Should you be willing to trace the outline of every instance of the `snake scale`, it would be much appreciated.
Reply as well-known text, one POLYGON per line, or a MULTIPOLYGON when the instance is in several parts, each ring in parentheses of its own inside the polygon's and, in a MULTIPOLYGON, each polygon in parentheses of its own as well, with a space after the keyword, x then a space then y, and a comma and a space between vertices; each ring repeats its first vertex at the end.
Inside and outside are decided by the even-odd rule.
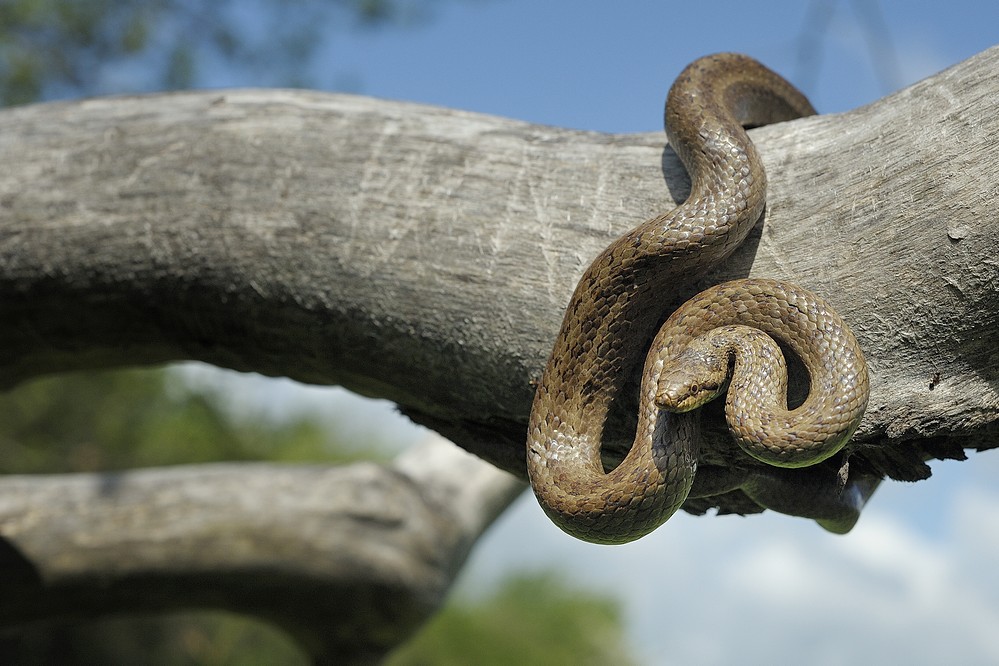
MULTIPOLYGON (((775 466, 773 475, 818 463, 840 451, 861 420, 869 392, 866 365, 853 333, 824 300, 791 283, 761 279, 734 280, 705 290, 677 309, 655 334, 664 314, 660 305, 730 255, 764 213, 766 179, 760 159, 744 128, 789 120, 815 113, 807 99, 785 80, 748 56, 718 53, 695 61, 680 74, 668 94, 664 117, 668 139, 691 175, 691 193, 682 205, 631 230, 602 252, 584 273, 573 293, 533 402, 527 442, 528 472, 537 498, 547 515, 568 534, 597 543, 625 543, 649 533, 668 519, 687 499, 698 467, 698 406, 727 390, 726 419, 737 442, 752 457, 775 466), (630 452, 617 467, 605 473, 600 454, 608 408, 644 356, 637 431, 630 452), (785 359, 772 337, 781 341, 801 359, 809 375, 809 393, 800 407, 787 409, 785 359)), ((846 516, 819 523, 834 531, 848 531, 875 482, 825 500, 846 516)), ((739 486, 765 507, 795 502, 763 472, 739 486)))

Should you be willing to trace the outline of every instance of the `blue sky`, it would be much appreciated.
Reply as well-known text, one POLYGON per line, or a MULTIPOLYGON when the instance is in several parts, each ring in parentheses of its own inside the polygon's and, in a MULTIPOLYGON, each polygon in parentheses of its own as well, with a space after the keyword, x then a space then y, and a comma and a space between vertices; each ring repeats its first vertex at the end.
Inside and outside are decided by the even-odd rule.
MULTIPOLYGON (((631 639, 649 664, 800 663, 999 663, 999 489, 999 453, 989 451, 965 463, 936 463, 932 480, 915 484, 885 483, 874 496, 857 528, 848 537, 833 537, 807 521, 768 514, 746 518, 678 515, 651 537, 624 547, 600 547, 574 542, 548 523, 530 496, 522 498, 478 546, 463 576, 464 589, 475 590, 507 571, 524 567, 561 568, 579 584, 617 592, 624 599, 631 639)), ((999 37, 999 4, 979 2, 882 2, 879 14, 863 2, 631 2, 480 0, 440 4, 429 20, 410 27, 348 33, 332 30, 312 75, 320 84, 384 98, 409 100, 566 127, 609 132, 660 131, 665 92, 684 64, 708 52, 731 50, 753 55, 803 87, 821 113, 847 111, 941 70, 993 45, 999 37), (827 22, 815 22, 821 7, 831 8, 827 22)), ((353 426, 361 436, 416 438, 384 405, 362 407, 339 391, 288 388, 288 383, 249 379, 243 384, 245 395, 281 395, 300 404, 369 415, 353 426)), ((258 85, 254 80, 228 80, 220 74, 212 85, 258 85)))
POLYGON ((329 82, 356 77, 355 90, 369 95, 422 102, 573 128, 611 132, 647 131, 661 129, 661 109, 668 86, 685 64, 698 56, 715 51, 740 51, 755 57, 802 85, 820 112, 836 112, 854 108, 966 58, 995 44, 997 9, 980 2, 926 2, 880 3, 888 33, 875 33, 850 1, 817 3, 833 7, 826 31, 815 32, 811 1, 756 3, 725 1, 689 3, 639 1, 616 3, 586 1, 475 0, 442 4, 427 23, 410 29, 334 35, 327 44, 316 79, 329 82), (888 67, 891 81, 882 81, 870 54, 893 54, 898 66, 888 67), (802 51, 818 55, 814 67, 799 64, 802 51))

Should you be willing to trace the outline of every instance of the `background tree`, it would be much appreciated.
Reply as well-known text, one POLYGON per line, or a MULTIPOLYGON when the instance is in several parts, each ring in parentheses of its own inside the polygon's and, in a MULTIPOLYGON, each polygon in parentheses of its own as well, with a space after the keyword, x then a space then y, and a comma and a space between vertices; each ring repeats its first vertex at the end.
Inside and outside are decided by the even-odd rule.
POLYGON ((224 68, 228 80, 246 80, 256 85, 304 86, 316 84, 306 72, 318 43, 330 37, 328 29, 376 29, 390 24, 413 23, 426 18, 436 2, 432 0, 318 0, 289 4, 275 0, 203 2, 196 0, 75 0, 14 0, 0 4, 0 104, 7 105, 99 94, 192 88, 212 84, 211 68, 224 68))

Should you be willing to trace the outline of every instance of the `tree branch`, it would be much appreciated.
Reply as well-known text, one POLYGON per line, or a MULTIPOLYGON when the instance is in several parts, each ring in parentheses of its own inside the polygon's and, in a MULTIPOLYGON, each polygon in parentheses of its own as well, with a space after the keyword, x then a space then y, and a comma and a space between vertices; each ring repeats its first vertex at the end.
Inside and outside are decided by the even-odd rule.
POLYGON ((122 473, 0 477, 0 626, 61 618, 84 619, 103 614, 208 607, 259 616, 288 630, 315 658, 336 663, 375 662, 412 633, 437 610, 473 543, 523 488, 523 483, 436 437, 400 457, 392 467, 364 463, 341 467, 224 464, 139 470, 122 473))
MULTIPOLYGON (((112 98, 24 107, 0 112, 0 268, 0 379, 6 385, 56 370, 190 359, 347 388, 397 401, 411 415, 493 462, 522 475, 524 430, 533 391, 574 283, 591 258, 623 231, 673 205, 686 191, 687 179, 661 134, 613 135, 572 131, 441 109, 300 91, 254 90, 112 98)), ((998 398, 992 336, 998 327, 994 164, 999 123, 994 110, 999 50, 993 49, 866 108, 753 130, 770 177, 769 209, 763 226, 709 281, 749 275, 788 278, 827 297, 856 331, 873 369, 871 407, 853 443, 854 461, 895 478, 927 477, 926 457, 961 457, 963 448, 994 447, 998 398)), ((715 430, 709 430, 708 463, 751 465, 715 430)), ((663 315, 692 289, 666 296, 663 315)))

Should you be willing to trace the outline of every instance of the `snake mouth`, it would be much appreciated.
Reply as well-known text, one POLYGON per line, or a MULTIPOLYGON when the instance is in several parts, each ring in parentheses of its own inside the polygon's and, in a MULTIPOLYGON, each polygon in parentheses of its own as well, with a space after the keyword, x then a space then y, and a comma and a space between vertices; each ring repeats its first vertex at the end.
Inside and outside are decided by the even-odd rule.
POLYGON ((692 411, 703 406, 724 392, 728 383, 687 381, 677 381, 673 382, 662 382, 654 400, 656 406, 663 410, 675 413, 683 413, 692 411))

